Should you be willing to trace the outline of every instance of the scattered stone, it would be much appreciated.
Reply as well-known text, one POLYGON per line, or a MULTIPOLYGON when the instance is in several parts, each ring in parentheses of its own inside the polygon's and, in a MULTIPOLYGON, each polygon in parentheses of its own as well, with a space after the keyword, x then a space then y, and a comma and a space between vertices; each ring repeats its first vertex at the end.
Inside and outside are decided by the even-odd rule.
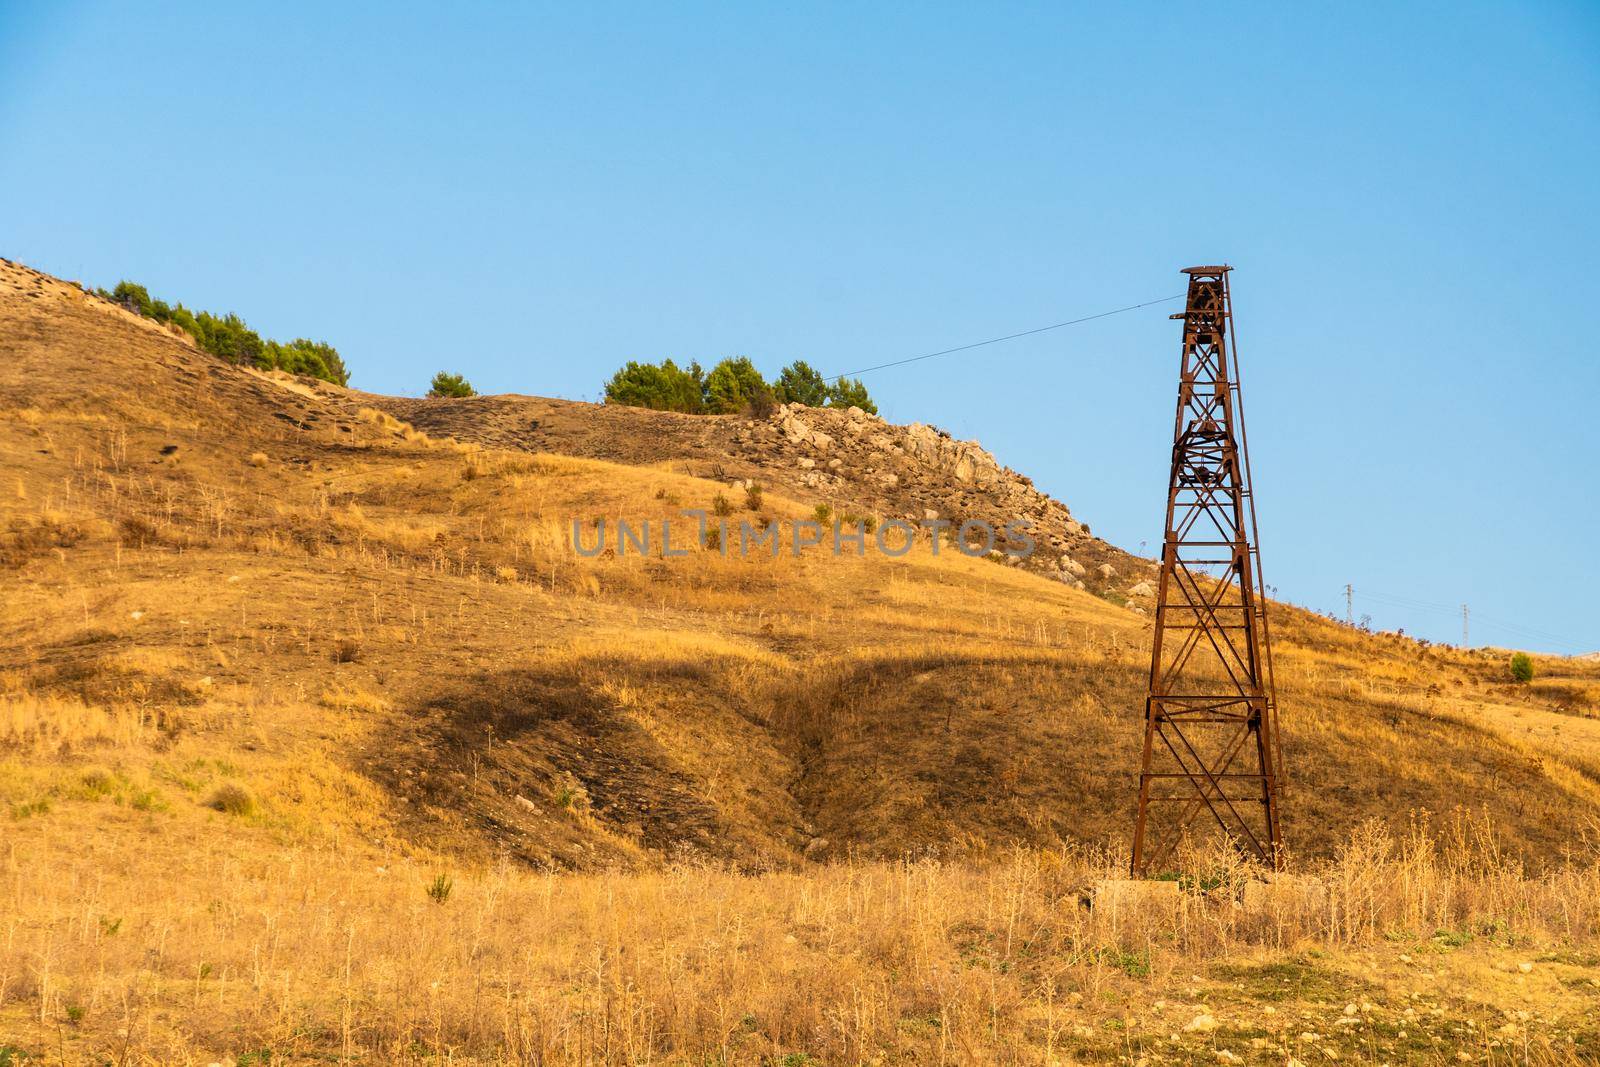
POLYGON ((804 858, 810 860, 817 860, 830 848, 830 843, 826 838, 816 837, 807 843, 803 851, 804 858))
POLYGON ((808 457, 802 457, 797 461, 797 465, 804 470, 810 470, 816 466, 815 461, 808 457))
POLYGON ((1117 572, 1115 568, 1109 564, 1101 564, 1096 568, 1096 572, 1102 580, 1108 580, 1116 576, 1117 572))
POLYGON ((1182 1028, 1187 1032, 1209 1032, 1217 1028, 1217 1022, 1212 1015, 1203 1012, 1198 1014, 1182 1028))
POLYGON ((1154 596, 1155 592, 1154 586, 1149 581, 1141 581, 1130 589, 1128 595, 1136 597, 1147 597, 1154 596))

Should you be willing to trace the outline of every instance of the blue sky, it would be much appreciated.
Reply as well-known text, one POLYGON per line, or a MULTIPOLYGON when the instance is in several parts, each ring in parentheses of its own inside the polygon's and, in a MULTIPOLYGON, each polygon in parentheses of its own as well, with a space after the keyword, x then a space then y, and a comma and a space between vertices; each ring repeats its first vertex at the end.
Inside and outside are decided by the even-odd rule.
MULTIPOLYGON (((0 254, 94 285, 130 278, 191 306, 237 311, 265 334, 325 338, 341 350, 363 389, 418 394, 439 368, 463 371, 479 388, 590 399, 623 360, 748 355, 769 372, 800 357, 829 372, 848 370, 1180 292, 1183 265, 1231 262, 1267 577, 1285 599, 1342 613, 1345 582, 1376 625, 1459 641, 1459 603, 1472 605, 1472 640, 1561 652, 1600 649, 1597 476, 1600 363, 1593 348, 1600 201, 1600 7, 1576 2, 1511 5, 791 5, 159 5, 0 3, 0 254)), ((886 416, 973 436, 1068 503, 1096 532, 1133 551, 1159 540, 1179 340, 1165 305, 866 377, 886 416)))

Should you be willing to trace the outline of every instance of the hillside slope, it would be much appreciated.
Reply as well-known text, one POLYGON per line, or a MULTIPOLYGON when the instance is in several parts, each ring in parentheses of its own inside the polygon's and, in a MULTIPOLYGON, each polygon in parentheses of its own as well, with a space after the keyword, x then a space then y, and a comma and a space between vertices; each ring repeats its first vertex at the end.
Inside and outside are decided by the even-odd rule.
MULTIPOLYGON (((674 518, 683 507, 709 507, 748 466, 772 485, 758 512, 781 528, 865 483, 812 486, 781 475, 787 452, 769 440, 755 457, 732 446, 761 426, 518 399, 386 406, 469 437, 473 411, 543 411, 541 426, 610 419, 572 451, 626 439, 630 419, 678 426, 606 461, 437 440, 374 409, 375 399, 235 368, 69 285, 9 264, 0 280, 0 446, 6 461, 1 675, 7 761, 0 792, 13 840, 48 840, 64 821, 88 836, 137 830, 161 849, 217 832, 420 855, 501 856, 556 868, 648 863, 693 854, 764 868, 846 855, 983 854, 1011 844, 1122 843, 1130 818, 1149 619, 1055 578, 921 544, 903 559, 824 552, 740 559, 698 546, 684 558, 573 554, 572 520, 674 518)), ((1284 836, 1301 855, 1327 855, 1364 818, 1396 822, 1466 806, 1487 814, 1531 863, 1591 841, 1600 813, 1600 723, 1589 717, 1600 669, 1574 660, 1541 662, 1545 691, 1512 690, 1491 657, 1351 631, 1285 608, 1277 617, 1288 792, 1284 836)), ((950 485, 947 471, 915 472, 921 453, 885 449, 906 485, 950 485)), ((1074 553, 1098 551, 1059 506, 1043 505, 1074 553)), ((961 481, 968 508, 1010 506, 981 502, 983 482, 961 481)))
POLYGON ((1014 557, 1023 568, 1118 598, 1154 572, 1153 566, 1097 538, 1060 502, 1039 491, 1028 477, 1002 465, 976 441, 958 441, 940 429, 922 424, 899 426, 860 411, 780 405, 767 417, 689 415, 527 396, 482 396, 464 399, 400 398, 360 394, 359 399, 433 435, 499 448, 559 454, 636 465, 659 465, 741 487, 754 483, 797 499, 826 503, 836 512, 895 518, 916 524, 940 518, 958 527, 966 520, 981 521, 997 532, 997 551, 1024 547, 1020 539, 1007 539, 1006 526, 1019 520, 1034 543, 1030 555, 1014 557))

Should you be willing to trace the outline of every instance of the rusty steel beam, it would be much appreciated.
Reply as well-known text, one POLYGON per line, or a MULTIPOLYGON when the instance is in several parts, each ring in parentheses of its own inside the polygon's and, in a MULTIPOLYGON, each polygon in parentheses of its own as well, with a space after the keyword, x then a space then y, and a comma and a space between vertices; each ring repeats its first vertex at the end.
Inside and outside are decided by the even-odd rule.
POLYGON ((1131 872, 1137 878, 1160 872, 1189 833, 1220 832, 1246 855, 1276 869, 1283 858, 1278 816, 1281 768, 1269 633, 1237 369, 1231 358, 1233 327, 1228 266, 1186 267, 1189 283, 1183 322, 1182 356, 1153 636, 1131 872), (1165 787, 1161 796, 1151 794, 1157 782, 1165 787))

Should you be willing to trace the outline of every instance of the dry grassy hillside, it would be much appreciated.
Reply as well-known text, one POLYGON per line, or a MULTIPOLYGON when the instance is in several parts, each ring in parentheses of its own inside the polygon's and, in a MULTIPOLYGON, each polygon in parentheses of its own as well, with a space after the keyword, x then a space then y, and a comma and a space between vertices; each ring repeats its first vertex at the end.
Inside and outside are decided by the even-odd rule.
POLYGON ((996 551, 1022 544, 1005 536, 1008 523, 1023 520, 1037 550, 1013 560, 1020 567, 1123 602, 1127 590, 1155 574, 1154 566, 1095 537, 1061 502, 1038 490, 1027 476, 1001 464, 977 442, 956 440, 943 430, 920 423, 900 427, 860 411, 784 405, 761 415, 689 415, 519 395, 483 396, 461 399, 389 397, 349 393, 324 383, 323 392, 352 396, 425 432, 491 448, 548 453, 674 470, 741 487, 753 484, 795 498, 825 503, 840 514, 864 514, 919 523, 937 517, 958 526, 969 519, 988 523, 1000 535, 996 551))
MULTIPOLYGON (((1149 624, 1145 616, 1061 581, 923 544, 902 559, 832 554, 735 559, 698 544, 685 558, 577 557, 568 544, 573 520, 669 518, 724 497, 740 516, 787 526, 827 499, 775 481, 759 502, 663 453, 614 462, 430 438, 353 394, 226 366, 167 332, 55 280, 9 263, 0 268, 0 833, 0 1049, 53 1050, 164 1062, 275 1045, 278 1059, 327 1053, 387 1062, 451 1055, 523 1062, 781 1060, 1037 1061, 1041 1044, 1094 1057, 1133 1047, 1125 1022, 1158 943, 1143 923, 1063 927, 1059 908, 1108 867, 1083 849, 1122 844, 1129 822, 1149 624), (530 937, 554 954, 537 960, 517 954, 530 937), (914 936, 862 902, 908 917, 914 936)), ((1299 861, 1368 862, 1349 850, 1365 821, 1485 827, 1501 862, 1593 864, 1600 835, 1600 664, 1540 659, 1541 688, 1512 688, 1500 657, 1360 634, 1287 609, 1275 619, 1289 789, 1284 832, 1299 861)), ((1511 898, 1466 894, 1499 876, 1461 870, 1384 922, 1426 941, 1433 921, 1477 921, 1511 898)), ((1540 882, 1520 912, 1550 944, 1587 936, 1589 913, 1559 914, 1562 891, 1540 882)), ((1382 977, 1312 977, 1331 999, 1377 997, 1382 977)), ((1205 959, 1274 941, 1185 930, 1205 959)), ((1321 917, 1298 914, 1273 943, 1330 934, 1321 917)))

